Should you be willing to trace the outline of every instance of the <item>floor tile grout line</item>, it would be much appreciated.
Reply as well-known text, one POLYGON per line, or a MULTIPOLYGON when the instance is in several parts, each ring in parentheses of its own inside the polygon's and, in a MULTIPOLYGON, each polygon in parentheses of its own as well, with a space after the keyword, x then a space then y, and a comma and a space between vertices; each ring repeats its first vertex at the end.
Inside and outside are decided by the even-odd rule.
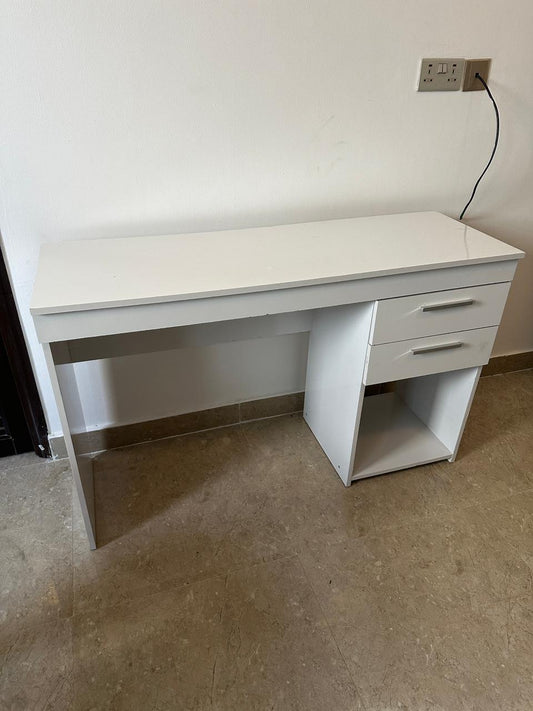
POLYGON ((358 699, 362 706, 363 711, 366 711, 366 705, 363 699, 362 693, 351 672, 345 657, 340 648, 337 640, 333 632, 328 618, 305 567, 298 553, 295 553, 296 557, 311 591, 316 603, 327 626, 328 631, 343 662, 347 673, 357 693, 358 699))

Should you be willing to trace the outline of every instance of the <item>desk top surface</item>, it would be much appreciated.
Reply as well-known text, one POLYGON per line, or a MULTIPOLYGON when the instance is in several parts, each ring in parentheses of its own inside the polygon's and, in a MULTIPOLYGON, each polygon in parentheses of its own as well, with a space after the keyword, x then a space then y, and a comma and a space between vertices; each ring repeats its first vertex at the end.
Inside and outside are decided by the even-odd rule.
POLYGON ((42 246, 31 308, 34 315, 229 295, 336 282, 521 258, 523 252, 464 224, 436 212, 422 212, 203 233, 157 236, 85 240, 49 243, 42 246))

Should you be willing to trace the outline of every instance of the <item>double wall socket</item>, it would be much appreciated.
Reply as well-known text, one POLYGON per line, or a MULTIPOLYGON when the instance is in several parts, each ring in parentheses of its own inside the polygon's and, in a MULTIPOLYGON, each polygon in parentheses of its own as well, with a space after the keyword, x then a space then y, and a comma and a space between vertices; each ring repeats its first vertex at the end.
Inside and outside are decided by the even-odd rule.
POLYGON ((484 90, 484 85, 476 78, 476 73, 480 74, 484 80, 488 81, 491 59, 439 58, 425 58, 421 60, 418 88, 419 92, 434 91, 480 91, 484 90))
POLYGON ((458 91, 461 87, 462 80, 465 62, 464 58, 424 58, 421 62, 418 91, 458 91))

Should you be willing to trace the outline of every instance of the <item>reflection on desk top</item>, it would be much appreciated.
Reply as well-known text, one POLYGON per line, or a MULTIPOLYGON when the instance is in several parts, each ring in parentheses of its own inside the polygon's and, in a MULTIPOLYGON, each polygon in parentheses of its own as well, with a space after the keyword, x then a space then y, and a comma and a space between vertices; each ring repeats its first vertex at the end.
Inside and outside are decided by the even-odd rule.
POLYGON ((164 302, 297 287, 488 262, 520 259, 525 253, 462 223, 435 212, 421 212, 213 232, 176 235, 81 240, 45 244, 42 248, 31 308, 33 314, 57 313, 111 307, 164 302))

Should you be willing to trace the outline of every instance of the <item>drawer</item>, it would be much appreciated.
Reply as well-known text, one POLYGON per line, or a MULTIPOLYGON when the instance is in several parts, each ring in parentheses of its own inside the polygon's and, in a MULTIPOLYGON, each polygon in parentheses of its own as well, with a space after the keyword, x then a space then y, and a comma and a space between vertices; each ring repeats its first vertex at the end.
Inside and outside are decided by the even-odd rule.
POLYGON ((474 287, 427 293, 404 297, 376 301, 369 342, 372 344, 389 343, 394 341, 499 325, 511 282, 505 282, 474 287))
POLYGON ((398 342, 368 346, 364 380, 367 385, 483 365, 489 360, 497 330, 496 326, 486 328, 450 333, 444 335, 405 340, 398 342))

